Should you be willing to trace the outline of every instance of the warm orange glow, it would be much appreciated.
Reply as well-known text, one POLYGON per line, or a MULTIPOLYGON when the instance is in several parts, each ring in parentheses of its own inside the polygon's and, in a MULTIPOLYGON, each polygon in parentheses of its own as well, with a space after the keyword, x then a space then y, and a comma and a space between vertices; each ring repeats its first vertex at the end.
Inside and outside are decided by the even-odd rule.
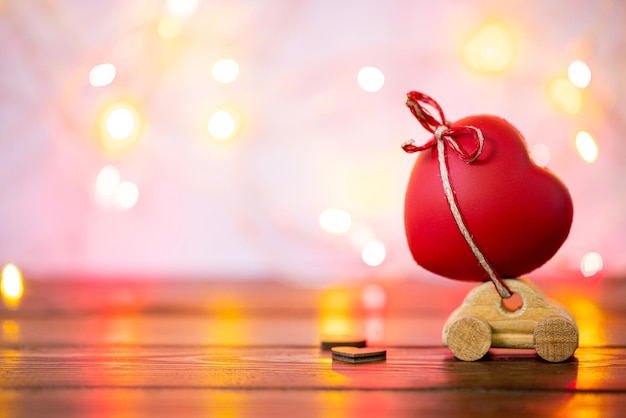
POLYGON ((322 336, 356 336, 356 326, 353 313, 354 295, 349 289, 341 288, 331 288, 323 292, 320 301, 320 331, 322 336))
POLYGON ((555 107, 561 111, 570 115, 576 115, 581 110, 583 102, 582 91, 572 83, 569 79, 561 78, 556 78, 551 81, 548 86, 548 95, 551 102, 555 107))
POLYGON ((5 320, 2 322, 3 338, 4 340, 10 342, 15 342, 19 341, 20 328, 18 322, 11 320, 5 320))
POLYGON ((12 264, 7 264, 2 271, 2 276, 0 286, 0 290, 2 294, 3 300, 6 306, 13 308, 17 307, 23 295, 24 289, 22 274, 16 266, 12 264))
POLYGON ((221 298, 220 302, 212 306, 215 312, 214 317, 206 331, 208 335, 205 339, 205 343, 231 346, 236 345, 245 345, 251 343, 250 332, 248 328, 246 319, 241 309, 241 302, 226 296, 221 298))
POLYGON ((604 346, 607 344, 606 327, 606 320, 604 312, 592 301, 582 297, 565 301, 575 319, 579 329, 579 346, 583 347, 596 346, 604 346))
MULTIPOLYGON (((255 409, 244 401, 245 398, 240 391, 230 391, 226 390, 214 391, 205 391, 205 398, 204 407, 205 413, 199 415, 216 418, 238 418, 254 414, 255 409), (229 405, 226 407, 216 407, 216 405, 229 405)), ((220 384, 215 381, 215 376, 209 375, 207 380, 210 385, 220 384)))
MULTIPOLYGON (((349 391, 317 391, 316 393, 318 405, 324 405, 324 414, 325 418, 345 418, 351 415, 346 412, 355 407, 354 395, 349 391)), ((331 374, 326 374, 325 379, 328 383, 335 384, 342 382, 349 382, 349 377, 339 373, 333 373, 331 374)), ((362 416, 368 416, 365 412, 362 416)))
POLYGON ((140 138, 142 130, 142 122, 138 112, 135 107, 128 102, 116 102, 104 107, 99 117, 99 130, 100 144, 104 152, 110 155, 116 156, 126 152, 136 145, 140 138))
POLYGON ((477 72, 486 73, 500 73, 509 69, 512 65, 516 57, 517 51, 517 41, 514 34, 510 28, 502 22, 493 21, 486 23, 477 30, 464 44, 462 50, 463 61, 467 67, 477 72))
POLYGON ((160 37, 165 40, 175 39, 182 31, 183 27, 183 23, 181 19, 177 17, 173 16, 165 16, 159 23, 157 27, 157 32, 160 37))
POLYGON ((0 358, 2 358, 2 362, 3 372, 10 372, 11 370, 18 369, 22 366, 21 361, 22 356, 21 351, 17 350, 9 349, 0 350, 0 358))
POLYGON ((107 343, 118 344, 135 344, 139 343, 140 339, 137 320, 133 318, 129 318, 121 316, 110 316, 104 323, 106 327, 104 334, 107 343))

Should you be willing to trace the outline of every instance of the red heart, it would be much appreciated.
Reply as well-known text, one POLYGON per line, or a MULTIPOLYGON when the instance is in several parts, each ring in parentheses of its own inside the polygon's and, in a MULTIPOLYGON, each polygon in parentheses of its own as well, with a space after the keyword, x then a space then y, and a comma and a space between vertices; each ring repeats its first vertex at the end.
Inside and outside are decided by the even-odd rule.
MULTIPOLYGON (((549 170, 535 165, 531 160, 523 137, 515 127, 503 119, 489 115, 477 115, 457 121, 451 127, 471 126, 480 130, 484 139, 483 148, 478 158, 470 163, 463 160, 447 145, 446 156, 451 184, 463 219, 476 244, 501 277, 517 277, 538 268, 553 256, 569 234, 573 216, 572 200, 565 185, 549 170)), ((405 208, 405 225, 408 244, 416 262, 427 270, 452 279, 478 281, 489 279, 461 233, 453 217, 444 192, 439 166, 437 149, 433 147, 420 153, 413 168, 406 193, 405 208)))

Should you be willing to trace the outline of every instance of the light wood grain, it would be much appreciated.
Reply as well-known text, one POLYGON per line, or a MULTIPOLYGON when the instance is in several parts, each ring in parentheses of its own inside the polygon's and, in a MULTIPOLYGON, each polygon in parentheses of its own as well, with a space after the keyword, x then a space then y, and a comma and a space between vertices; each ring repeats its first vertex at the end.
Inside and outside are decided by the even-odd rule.
POLYGON ((561 362, 571 357, 578 346, 578 329, 572 315, 561 305, 546 298, 530 281, 519 279, 505 279, 504 281, 511 290, 522 299, 522 307, 511 312, 504 306, 503 302, 490 281, 478 286, 468 294, 462 305, 451 314, 443 328, 442 335, 443 344, 449 347, 454 355, 461 360, 474 361, 483 357, 490 347, 521 349, 536 349, 538 354, 544 359, 551 362, 561 362))

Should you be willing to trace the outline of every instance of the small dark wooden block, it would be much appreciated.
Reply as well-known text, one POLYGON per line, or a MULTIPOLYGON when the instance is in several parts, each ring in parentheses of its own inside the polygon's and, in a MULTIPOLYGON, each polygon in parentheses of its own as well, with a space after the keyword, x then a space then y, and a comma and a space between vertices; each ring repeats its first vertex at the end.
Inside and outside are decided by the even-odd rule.
POLYGON ((386 361, 386 350, 377 348, 360 348, 345 346, 343 347, 336 347, 332 348, 332 358, 339 361, 351 363, 361 363, 381 361, 386 361))
POLYGON ((323 338, 320 345, 322 350, 330 350, 335 347, 355 347, 359 348, 366 347, 366 340, 361 338, 347 337, 333 336, 335 337, 329 337, 323 338))

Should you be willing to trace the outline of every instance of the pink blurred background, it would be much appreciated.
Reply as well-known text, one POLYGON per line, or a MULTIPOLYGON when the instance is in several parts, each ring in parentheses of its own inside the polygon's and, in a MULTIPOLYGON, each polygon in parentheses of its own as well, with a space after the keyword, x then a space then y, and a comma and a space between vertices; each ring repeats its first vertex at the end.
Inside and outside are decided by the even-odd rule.
POLYGON ((566 277, 581 281, 623 277, 626 272, 626 146, 624 140, 626 109, 619 99, 626 94, 626 3, 619 1, 316 1, 59 1, 0 0, 0 159, 2 202, 0 206, 0 264, 13 263, 33 279, 92 278, 284 280, 308 286, 337 280, 438 279, 414 264, 406 245, 402 218, 404 191, 415 156, 403 153, 399 145, 411 138, 424 143, 429 137, 404 106, 406 92, 417 89, 437 99, 451 120, 478 113, 492 113, 508 119, 525 135, 533 157, 556 173, 567 184, 574 200, 575 215, 570 237, 553 260, 528 276, 538 278, 566 277), (218 81, 211 68, 223 57, 236 61, 239 71, 234 81, 218 81), (216 110, 230 111, 222 134, 208 131, 208 122, 216 110), (121 105, 117 123, 106 110, 111 103, 121 105), (362 67, 373 67, 370 78, 358 78, 362 67))

